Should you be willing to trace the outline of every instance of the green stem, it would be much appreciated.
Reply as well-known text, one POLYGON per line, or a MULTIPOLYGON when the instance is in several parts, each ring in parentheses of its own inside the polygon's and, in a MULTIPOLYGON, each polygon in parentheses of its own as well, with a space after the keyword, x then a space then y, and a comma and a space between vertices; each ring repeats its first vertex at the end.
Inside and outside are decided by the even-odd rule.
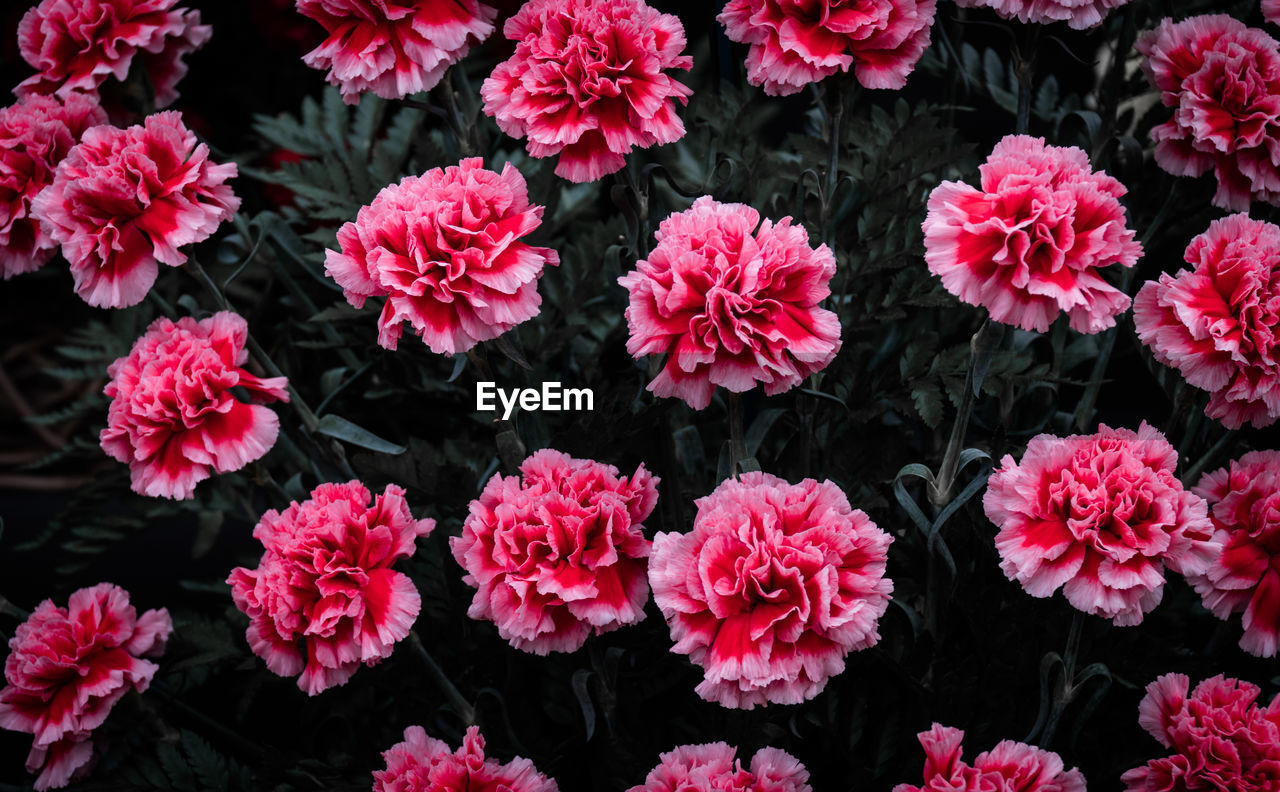
POLYGON ((1052 709, 1037 742, 1040 747, 1047 748, 1051 745, 1066 708, 1074 697, 1075 667, 1077 663, 1084 618, 1083 612, 1075 609, 1068 635, 1066 649, 1062 657, 1063 669, 1054 696, 1052 709))
POLYGON ((959 464, 965 436, 982 378, 1004 336, 1004 326, 987 318, 971 339, 970 363, 967 371, 961 400, 939 471, 929 487, 929 500, 936 507, 941 507, 949 502, 959 464))
POLYGON ((410 631, 408 638, 415 651, 426 667, 429 674, 441 690, 449 704, 467 725, 474 725, 476 721, 476 715, 474 709, 448 677, 426 648, 416 631, 410 631))
POLYGON ((1224 433, 1205 454, 1200 457, 1192 466, 1186 469, 1181 478, 1186 487, 1194 486, 1200 476, 1216 459, 1239 435, 1239 430, 1233 429, 1224 433))
MULTIPOLYGON (((749 462, 745 442, 744 425, 740 393, 730 392, 727 394, 728 410, 728 419, 730 431, 730 477, 734 477, 738 474, 740 465, 744 473, 753 465, 749 462)), ((754 465, 757 470, 759 465, 754 465)))
POLYGON ((1024 52, 1021 46, 1014 51, 1014 68, 1018 86, 1018 98, 1016 124, 1016 134, 1025 134, 1029 131, 1033 82, 1037 46, 1041 25, 1031 25, 1032 30, 1024 52))

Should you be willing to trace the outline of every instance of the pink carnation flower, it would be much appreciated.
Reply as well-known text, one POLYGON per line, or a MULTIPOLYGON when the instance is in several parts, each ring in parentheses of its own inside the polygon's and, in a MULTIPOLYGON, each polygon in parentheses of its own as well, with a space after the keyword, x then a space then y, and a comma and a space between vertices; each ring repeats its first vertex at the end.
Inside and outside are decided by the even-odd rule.
POLYGON ((1139 724, 1172 753, 1122 774, 1127 792, 1200 792, 1204 790, 1229 790, 1243 792, 1280 792, 1280 695, 1265 707, 1255 702, 1261 691, 1256 685, 1219 675, 1202 682, 1188 696, 1189 680, 1184 674, 1165 674, 1150 684, 1139 708, 1139 724))
POLYGON ((741 393, 762 383, 769 396, 788 390, 832 361, 841 345, 839 317, 818 305, 830 293, 829 282, 836 268, 834 255, 824 244, 812 249, 806 231, 786 217, 775 225, 744 204, 722 203, 704 195, 688 210, 672 214, 660 224, 649 259, 637 261, 637 269, 619 279, 631 298, 626 314, 630 333, 626 348, 632 356, 667 353, 666 365, 647 388, 660 397, 679 397, 696 410, 709 405, 716 385, 741 393))
POLYGON ((923 224, 927 264, 947 290, 968 304, 986 308, 993 320, 1044 333, 1063 311, 1076 332, 1096 333, 1115 325, 1116 316, 1128 308, 1131 299, 1104 280, 1099 271, 1108 265, 1134 266, 1143 250, 1126 224, 1124 209, 1118 199, 1126 193, 1125 186, 1105 173, 1092 171, 1087 154, 1078 148, 1047 146, 1042 138, 1011 134, 998 143, 980 170, 980 190, 960 182, 944 181, 929 196, 927 217, 923 224))
POLYGON ((748 83, 761 87, 770 96, 794 95, 806 86, 853 67, 859 83, 871 89, 900 89, 928 46, 936 10, 935 0, 886 0, 874 3, 848 0, 729 0, 717 18, 724 26, 729 40, 750 45, 746 61, 748 83))
POLYGON ((110 75, 123 82, 136 61, 149 80, 157 107, 165 107, 177 99, 176 85, 188 71, 183 58, 209 41, 213 28, 200 24, 200 11, 174 8, 178 0, 44 0, 27 12, 18 26, 18 42, 23 59, 39 73, 21 82, 15 91, 20 95, 56 93, 64 97, 74 91, 95 92, 110 75))
POLYGON ((626 792, 811 792, 808 771, 801 762, 783 750, 768 747, 758 750, 751 759, 749 769, 743 767, 737 756, 737 748, 722 742, 679 746, 660 755, 660 763, 650 771, 643 784, 632 787, 626 792))
POLYGON ((239 209, 240 201, 224 181, 237 175, 236 164, 211 164, 208 147, 183 125, 180 113, 169 111, 146 117, 144 124, 122 129, 104 125, 91 128, 59 164, 53 182, 33 200, 32 214, 39 219, 69 262, 78 294, 92 306, 121 308, 141 303, 157 277, 159 263, 177 267, 187 261, 180 247, 205 240, 239 209))
POLYGON ((1152 85, 1160 91, 1163 104, 1174 109, 1170 120, 1151 129, 1156 161, 1164 170, 1176 176, 1197 177, 1212 169, 1219 183, 1212 203, 1228 210, 1247 211, 1252 198, 1280 205, 1280 43, 1260 29, 1253 29, 1225 14, 1194 16, 1177 23, 1165 18, 1157 28, 1140 35, 1135 47, 1145 57, 1142 66, 1152 85))
POLYGON ((1174 277, 1166 273, 1142 286, 1134 302, 1134 318, 1137 334, 1161 364, 1177 368, 1189 384, 1211 393, 1206 414, 1233 429, 1249 424, 1259 427, 1270 425, 1280 417, 1280 345, 1277 338, 1275 305, 1280 296, 1280 227, 1239 214, 1216 220, 1187 247, 1184 258, 1193 269, 1181 269, 1174 277))
POLYGON ((526 182, 518 170, 507 162, 501 174, 485 169, 480 158, 469 158, 445 169, 435 168, 418 177, 411 176, 381 190, 370 205, 361 208, 355 221, 344 224, 337 234, 340 251, 327 251, 326 272, 342 287, 348 303, 360 309, 368 297, 386 297, 378 322, 380 346, 395 350, 406 320, 434 352, 453 355, 496 337, 539 313, 541 300, 536 286, 545 266, 560 264, 557 252, 518 241, 540 225, 544 207, 529 204, 526 182))
POLYGON ((105 583, 73 592, 67 608, 58 607, 50 600, 43 601, 9 641, 10 653, 3 668, 7 684, 0 692, 0 728, 30 733, 35 738, 25 768, 37 775, 35 790, 63 787, 87 772, 94 753, 90 734, 105 721, 114 705, 130 690, 145 691, 158 667, 143 657, 161 655, 173 626, 166 609, 150 610, 139 616, 124 589, 105 583))
POLYGON ((278 432, 278 416, 265 406, 240 402, 231 389, 239 387, 255 402, 288 401, 287 378, 258 378, 245 370, 247 325, 244 319, 225 310, 199 322, 187 316, 175 321, 162 317, 155 320, 134 344, 129 354, 113 362, 106 371, 111 379, 103 391, 111 400, 106 428, 100 432, 100 445, 108 455, 129 465, 133 490, 143 495, 179 499, 193 498, 195 485, 209 477, 211 468, 220 473, 237 470, 262 456, 274 445, 278 432))
POLYGON ((1041 433, 1030 441, 1020 464, 1006 454, 999 469, 991 475, 983 503, 988 518, 1000 529, 995 541, 1006 576, 1019 582, 1032 597, 1049 597, 1061 586, 1069 604, 1083 612, 1108 618, 1118 625, 1136 625, 1162 600, 1165 566, 1183 575, 1203 574, 1222 546, 1212 539, 1213 530, 1203 498, 1184 490, 1174 474, 1178 454, 1159 431, 1144 422, 1137 432, 1100 426, 1097 434, 1059 437, 1041 433))
POLYGON ((1261 0, 1260 7, 1265 20, 1269 23, 1280 25, 1280 0, 1261 0))
POLYGON ((573 182, 590 182, 623 168, 626 154, 633 149, 674 142, 685 135, 685 127, 675 111, 675 101, 685 103, 692 90, 671 78, 666 70, 691 68, 692 58, 680 54, 686 43, 684 28, 676 15, 660 14, 641 0, 529 0, 504 25, 504 35, 517 43, 515 53, 496 68, 481 87, 485 113, 493 117, 503 132, 516 138, 528 138, 527 149, 533 157, 559 156, 555 173, 573 182))
POLYGON ((436 87, 448 67, 464 58, 470 48, 484 41, 493 31, 497 10, 480 0, 436 0, 427 3, 414 0, 296 0, 297 11, 323 25, 327 35, 323 43, 302 58, 309 67, 329 70, 327 81, 340 89, 347 104, 357 104, 360 94, 368 90, 385 99, 398 99, 436 87))
POLYGON ((298 676, 298 687, 310 696, 347 682, 362 663, 371 667, 390 655, 396 643, 407 636, 420 610, 420 596, 409 577, 390 568, 397 560, 414 555, 416 538, 428 535, 435 527, 434 519, 415 520, 404 499, 404 489, 389 484, 382 495, 373 496, 360 482, 320 484, 303 503, 293 502, 283 513, 272 509, 263 514, 252 535, 266 547, 256 570, 238 567, 227 577, 236 606, 251 619, 246 636, 252 650, 279 676, 298 676))
POLYGON ((1067 770, 1059 754, 1019 742, 1008 740, 1001 741, 990 751, 979 754, 970 766, 961 759, 964 731, 934 723, 930 730, 919 733, 918 738, 926 754, 922 784, 918 786, 904 783, 894 786, 893 792, 1059 792, 1086 792, 1085 779, 1078 769, 1067 770))
POLYGON ((1193 491, 1208 501, 1216 539, 1224 547, 1205 573, 1189 578, 1209 610, 1220 619, 1227 620, 1235 613, 1243 613, 1243 635, 1239 644, 1246 652, 1263 657, 1274 657, 1280 649, 1280 451, 1250 452, 1228 466, 1203 476, 1193 491))
POLYGON ((467 615, 495 622, 502 637, 519 649, 541 655, 578 650, 591 633, 599 634, 641 621, 649 593, 645 561, 651 549, 641 523, 655 508, 658 480, 641 465, 631 477, 619 477, 616 467, 589 460, 575 459, 555 450, 540 450, 521 464, 522 477, 493 475, 479 498, 471 502, 462 534, 449 540, 454 557, 467 572, 464 581, 477 590, 467 615))
POLYGON ((56 167, 89 127, 106 122, 106 115, 91 96, 72 92, 65 99, 36 95, 24 97, 15 104, 0 110, 0 278, 7 279, 15 275, 33 271, 48 263, 58 245, 31 215, 31 204, 35 197, 52 182, 56 167))
POLYGON ((676 651, 704 669, 704 681, 695 688, 703 699, 746 710, 765 703, 793 704, 810 699, 822 691, 830 677, 843 672, 846 654, 878 643, 877 622, 888 607, 893 582, 884 577, 890 536, 878 528, 861 510, 852 509, 844 493, 834 483, 806 479, 795 486, 769 474, 755 472, 722 482, 711 494, 696 501, 697 513, 690 533, 660 533, 654 538, 649 573, 656 602, 668 622, 676 651))
POLYGON ((452 752, 446 743, 428 736, 421 726, 409 726, 404 733, 404 741, 393 746, 382 754, 387 766, 385 770, 374 771, 373 792, 559 792, 556 782, 539 772, 530 760, 518 757, 507 763, 501 763, 484 755, 485 742, 476 726, 468 727, 461 748, 452 752))
POLYGON ((1024 23, 1049 24, 1063 20, 1074 30, 1085 30, 1099 25, 1111 10, 1128 4, 1129 0, 955 0, 958 6, 970 8, 988 7, 1005 19, 1015 19, 1024 23))

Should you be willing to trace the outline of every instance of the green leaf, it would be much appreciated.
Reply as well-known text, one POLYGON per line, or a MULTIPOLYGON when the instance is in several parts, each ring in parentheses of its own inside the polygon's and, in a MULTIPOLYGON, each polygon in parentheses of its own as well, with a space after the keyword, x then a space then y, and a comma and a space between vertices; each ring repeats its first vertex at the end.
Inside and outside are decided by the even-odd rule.
POLYGON ((771 408, 760 411, 745 434, 745 446, 748 457, 755 457, 764 439, 773 425, 787 411, 779 408, 771 408))
POLYGON ((372 451, 394 455, 402 454, 407 450, 406 446, 398 445, 382 438, 375 434, 340 416, 332 414, 327 414, 320 419, 316 427, 317 432, 372 451))

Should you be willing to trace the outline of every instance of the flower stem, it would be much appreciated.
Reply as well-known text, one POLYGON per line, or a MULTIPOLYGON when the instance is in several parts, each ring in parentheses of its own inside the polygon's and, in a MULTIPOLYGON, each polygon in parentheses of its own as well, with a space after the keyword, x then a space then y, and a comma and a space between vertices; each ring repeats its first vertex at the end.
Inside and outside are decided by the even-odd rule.
POLYGON ((1200 476, 1238 436, 1240 430, 1232 429, 1224 433, 1195 463, 1185 470, 1181 478, 1185 487, 1194 486, 1200 476))
POLYGON ((728 416, 730 431, 730 477, 737 476, 740 466, 743 473, 760 469, 754 459, 749 457, 746 447, 741 400, 740 394, 735 392, 728 392, 728 416))
POLYGON ((1066 649, 1062 657, 1062 671, 1054 694, 1052 708, 1038 739, 1038 746, 1046 748, 1051 745, 1066 708, 1074 698, 1075 690, 1075 676, 1084 617, 1083 612, 1075 609, 1068 634, 1066 649))
POLYGON ((1029 131, 1036 52, 1036 48, 1040 32, 1040 25, 1030 25, 1031 30, 1030 37, 1025 47, 1017 47, 1013 53, 1014 69, 1018 87, 1016 125, 1015 130, 1017 134, 1025 134, 1029 131))
POLYGON ((971 350, 970 361, 958 410, 939 471, 929 487, 929 500, 937 508, 949 503, 972 410, 987 369, 1004 336, 1004 326, 987 318, 973 336, 970 343, 971 350))
POLYGON ((409 632, 408 640, 426 667, 429 674, 441 690, 449 704, 467 725, 474 725, 476 721, 476 714, 473 707, 467 701, 428 651, 415 630, 409 632))

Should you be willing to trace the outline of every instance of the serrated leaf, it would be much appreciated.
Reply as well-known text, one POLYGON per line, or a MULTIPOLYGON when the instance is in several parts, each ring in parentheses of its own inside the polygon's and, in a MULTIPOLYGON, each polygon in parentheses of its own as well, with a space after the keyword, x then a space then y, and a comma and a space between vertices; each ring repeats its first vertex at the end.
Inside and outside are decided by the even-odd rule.
POLYGON ((912 391, 912 400, 917 412, 926 425, 935 429, 941 422, 943 415, 943 403, 941 389, 935 381, 925 381, 917 385, 912 391))

